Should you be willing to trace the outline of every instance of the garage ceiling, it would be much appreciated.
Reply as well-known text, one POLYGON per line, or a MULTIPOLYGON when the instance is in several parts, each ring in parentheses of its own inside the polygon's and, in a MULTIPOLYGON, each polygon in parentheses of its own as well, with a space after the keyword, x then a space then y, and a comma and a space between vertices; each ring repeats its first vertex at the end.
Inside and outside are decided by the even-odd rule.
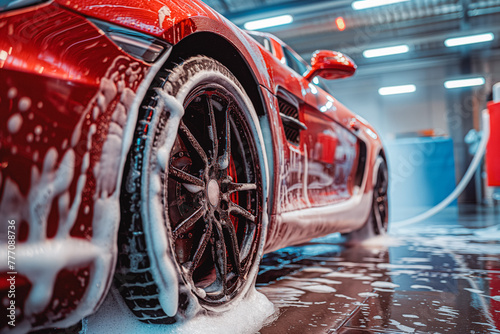
POLYGON ((241 27, 246 21, 286 14, 294 15, 294 23, 285 26, 269 28, 265 30, 279 36, 307 60, 315 49, 332 49, 342 51, 349 55, 368 72, 378 73, 388 66, 422 66, 422 61, 429 64, 452 57, 460 58, 465 54, 475 57, 500 58, 500 0, 412 0, 401 3, 357 11, 352 9, 350 0, 326 1, 312 0, 308 1, 272 0, 205 0, 205 2, 241 27), (494 41, 465 47, 446 48, 443 43, 445 38, 493 31, 496 37, 494 41), (366 59, 362 55, 362 51, 373 48, 397 45, 408 44, 410 48, 410 53, 394 56, 366 59), (343 17, 347 26, 344 31, 339 31, 334 22, 337 17, 343 17))

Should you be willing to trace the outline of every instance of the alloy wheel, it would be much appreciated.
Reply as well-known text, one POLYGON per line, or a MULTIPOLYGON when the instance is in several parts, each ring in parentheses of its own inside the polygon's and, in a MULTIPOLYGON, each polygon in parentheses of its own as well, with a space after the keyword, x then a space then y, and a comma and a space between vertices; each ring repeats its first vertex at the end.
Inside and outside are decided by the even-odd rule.
POLYGON ((171 153, 164 202, 168 203, 167 214, 174 251, 182 276, 202 302, 216 304, 230 300, 244 282, 253 262, 261 234, 259 212, 261 205, 259 175, 256 150, 243 113, 234 96, 222 86, 212 84, 198 87, 189 94, 184 103, 185 114, 180 124, 177 137, 171 153))

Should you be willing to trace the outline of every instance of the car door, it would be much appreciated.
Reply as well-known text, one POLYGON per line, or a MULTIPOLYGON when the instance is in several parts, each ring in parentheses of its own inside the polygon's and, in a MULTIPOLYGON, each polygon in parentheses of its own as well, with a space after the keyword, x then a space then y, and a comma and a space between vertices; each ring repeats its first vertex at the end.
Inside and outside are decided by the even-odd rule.
MULTIPOLYGON (((307 64, 290 48, 283 46, 283 52, 287 65, 292 71, 300 87, 298 106, 298 119, 303 126, 299 127, 299 142, 294 145, 298 150, 302 162, 301 180, 300 185, 303 189, 300 193, 302 202, 305 206, 313 207, 337 203, 347 200, 356 192, 355 183, 355 172, 358 159, 359 145, 357 137, 337 120, 331 117, 343 117, 341 109, 337 115, 337 109, 340 105, 336 100, 313 82, 307 81, 302 75, 308 71, 307 64)), ((285 130, 288 126, 284 124, 285 130)))
MULTIPOLYGON (((279 144, 280 148, 278 152, 281 163, 279 167, 278 186, 278 200, 277 213, 287 212, 306 208, 311 206, 308 197, 307 159, 304 154, 301 143, 302 137, 302 133, 305 129, 304 120, 300 110, 303 104, 303 88, 301 81, 303 78, 299 68, 293 69, 287 66, 287 62, 281 43, 273 38, 268 38, 270 49, 267 49, 275 56, 270 58, 268 67, 271 71, 275 89, 273 93, 278 101, 281 122, 280 133, 281 140, 279 144)), ((307 65, 303 68, 307 71, 307 65)))

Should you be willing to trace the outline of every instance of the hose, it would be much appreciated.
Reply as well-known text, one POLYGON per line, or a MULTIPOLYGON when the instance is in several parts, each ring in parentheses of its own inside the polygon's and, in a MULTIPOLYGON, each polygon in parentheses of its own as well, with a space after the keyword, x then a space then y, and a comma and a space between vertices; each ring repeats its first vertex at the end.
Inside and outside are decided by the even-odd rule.
POLYGON ((445 208, 462 193, 470 181, 478 167, 486 151, 486 147, 489 139, 490 129, 489 114, 487 110, 483 110, 482 114, 483 134, 477 150, 467 170, 462 179, 452 193, 451 193, 443 200, 438 204, 427 211, 411 218, 396 222, 391 222, 391 226, 393 224, 401 227, 413 224, 427 219, 433 216, 445 208))

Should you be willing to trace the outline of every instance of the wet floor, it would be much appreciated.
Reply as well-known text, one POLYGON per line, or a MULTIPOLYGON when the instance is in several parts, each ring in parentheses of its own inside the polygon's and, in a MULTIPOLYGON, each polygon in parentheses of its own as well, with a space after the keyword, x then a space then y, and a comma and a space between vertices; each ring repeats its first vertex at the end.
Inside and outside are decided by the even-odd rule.
POLYGON ((261 330, 261 334, 298 333, 500 333, 500 210, 491 208, 464 207, 448 209, 425 222, 399 228, 393 225, 388 236, 372 240, 366 244, 345 248, 339 235, 331 235, 300 246, 291 247, 266 255, 262 262, 257 284, 258 290, 273 302, 276 308, 275 314, 261 330))

